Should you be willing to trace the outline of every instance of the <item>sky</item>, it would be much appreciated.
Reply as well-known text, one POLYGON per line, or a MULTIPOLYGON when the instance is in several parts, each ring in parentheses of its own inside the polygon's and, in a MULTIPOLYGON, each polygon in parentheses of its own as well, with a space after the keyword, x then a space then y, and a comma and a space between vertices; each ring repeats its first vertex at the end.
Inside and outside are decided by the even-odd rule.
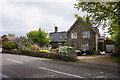
MULTIPOLYGON (((54 0, 43 0, 45 1, 39 0, 33 0, 35 1, 29 0, 17 0, 19 1, 11 0, 5 0, 4 2, 0 2, 0 35, 11 33, 9 34, 15 34, 17 36, 22 36, 26 35, 26 33, 34 30, 38 30, 40 27, 43 31, 44 30, 49 33, 52 32, 54 32, 54 26, 56 26, 58 27, 58 31, 67 31, 72 25, 75 22, 76 18, 75 19, 74 14, 79 14, 79 16, 83 16, 88 14, 79 10, 75 9, 73 4, 77 3, 76 1, 68 0, 60 0, 62 1, 54 0)), ((102 29, 100 27, 100 32, 103 33, 102 29)))

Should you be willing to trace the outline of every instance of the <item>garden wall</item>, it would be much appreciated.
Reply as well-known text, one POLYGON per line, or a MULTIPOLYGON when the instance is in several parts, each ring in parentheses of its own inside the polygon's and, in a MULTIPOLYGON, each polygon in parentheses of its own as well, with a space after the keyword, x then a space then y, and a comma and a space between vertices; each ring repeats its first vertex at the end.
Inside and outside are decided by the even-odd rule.
POLYGON ((7 50, 3 49, 2 52, 2 53, 6 53, 17 54, 25 55, 37 57, 47 58, 54 59, 58 59, 63 60, 67 59, 68 61, 72 61, 77 60, 77 55, 78 54, 74 53, 71 55, 66 55, 58 53, 47 53, 34 51, 30 51, 22 50, 23 51, 19 50, 7 50))

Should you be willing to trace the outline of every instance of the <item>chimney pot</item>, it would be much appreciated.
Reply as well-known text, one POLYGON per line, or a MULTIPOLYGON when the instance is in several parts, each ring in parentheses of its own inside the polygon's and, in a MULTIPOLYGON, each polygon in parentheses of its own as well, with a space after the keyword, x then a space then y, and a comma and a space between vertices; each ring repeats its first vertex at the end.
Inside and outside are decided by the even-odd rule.
POLYGON ((58 32, 58 28, 59 27, 55 26, 55 32, 58 32))

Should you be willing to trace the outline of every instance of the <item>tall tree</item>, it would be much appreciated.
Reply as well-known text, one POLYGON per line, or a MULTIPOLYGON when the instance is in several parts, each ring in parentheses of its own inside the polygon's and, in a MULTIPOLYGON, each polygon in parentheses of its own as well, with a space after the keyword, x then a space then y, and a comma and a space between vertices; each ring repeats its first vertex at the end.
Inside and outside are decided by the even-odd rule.
POLYGON ((48 33, 46 33, 46 32, 41 30, 40 28, 38 31, 29 31, 31 32, 27 33, 27 37, 33 41, 35 43, 39 44, 39 46, 42 46, 40 47, 44 46, 49 45, 49 43, 50 37, 48 37, 48 33))
POLYGON ((95 25, 100 26, 101 25, 106 26, 106 23, 110 22, 114 19, 118 21, 119 21, 118 15, 120 12, 120 5, 119 7, 120 3, 120 2, 80 2, 80 0, 78 0, 78 4, 75 4, 75 8, 79 10, 80 9, 82 9, 83 13, 85 11, 88 13, 90 13, 92 19, 91 19, 95 25))

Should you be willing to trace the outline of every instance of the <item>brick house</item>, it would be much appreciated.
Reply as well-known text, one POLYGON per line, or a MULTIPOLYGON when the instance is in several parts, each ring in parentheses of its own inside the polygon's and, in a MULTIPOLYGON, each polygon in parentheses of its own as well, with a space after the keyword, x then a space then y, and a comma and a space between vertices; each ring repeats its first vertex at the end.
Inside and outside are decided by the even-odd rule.
POLYGON ((50 44, 52 45, 52 49, 53 48, 56 49, 54 48, 59 48, 60 45, 63 45, 67 43, 66 31, 65 33, 65 31, 63 32, 58 32, 58 27, 55 27, 55 30, 52 34, 51 32, 49 36, 53 38, 51 39, 50 44))
POLYGON ((78 19, 77 19, 67 32, 67 40, 70 46, 75 46, 78 48, 76 49, 83 50, 87 50, 91 51, 99 49, 98 48, 98 44, 99 30, 95 27, 90 27, 88 26, 80 20, 78 19))
POLYGON ((5 42, 9 41, 13 41, 18 37, 15 36, 11 36, 3 35, 2 38, 2 46, 3 46, 5 42))

